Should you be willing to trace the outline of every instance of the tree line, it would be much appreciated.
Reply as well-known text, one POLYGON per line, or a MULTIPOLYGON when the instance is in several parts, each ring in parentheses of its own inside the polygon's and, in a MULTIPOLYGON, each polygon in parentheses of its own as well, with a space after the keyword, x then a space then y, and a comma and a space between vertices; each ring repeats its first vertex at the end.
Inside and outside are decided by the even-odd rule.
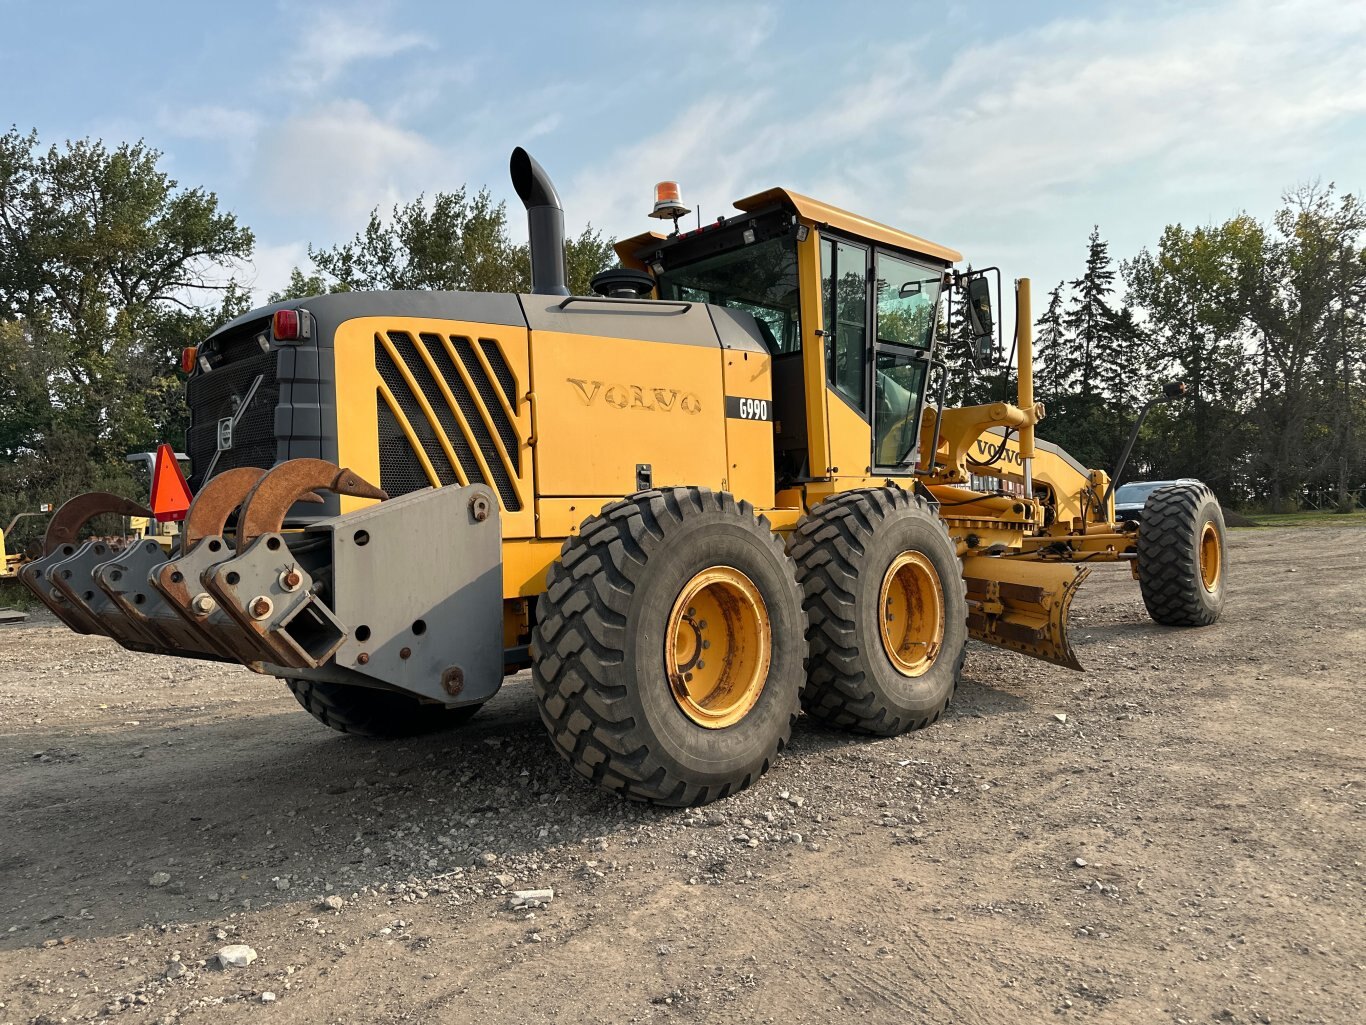
MULTIPOLYGON (((181 186, 161 167, 161 154, 140 142, 112 146, 90 139, 43 147, 36 133, 12 129, 0 136, 0 528, 15 514, 89 490, 105 490, 146 499, 148 483, 124 456, 153 449, 161 440, 183 445, 188 418, 179 353, 254 304, 239 275, 255 244, 254 234, 207 189, 181 186)), ((461 188, 397 205, 386 217, 376 208, 353 240, 329 247, 309 247, 310 269, 295 269, 284 289, 269 300, 357 289, 441 289, 514 292, 531 288, 528 247, 511 241, 506 207, 486 190, 461 188)), ((614 261, 612 242, 590 226, 566 240, 568 285, 582 295, 592 275, 614 261)), ((22 535, 41 531, 41 520, 26 519, 22 535)))
MULTIPOLYGON (((1216 226, 1167 226, 1157 243, 1116 264, 1098 230, 1091 234, 1080 275, 1039 296, 1037 393, 1050 412, 1040 431, 1088 465, 1111 467, 1142 402, 1173 376, 1188 381, 1191 398, 1156 410, 1139 438, 1126 478, 1200 476, 1228 503, 1288 507, 1306 501, 1348 503, 1366 476, 1366 360, 1364 216, 1356 197, 1309 185, 1290 194, 1269 224, 1242 214, 1216 226)), ((93 488, 146 496, 124 455, 183 440, 187 417, 178 353, 252 305, 239 276, 255 245, 253 233, 206 188, 182 186, 161 167, 161 154, 140 142, 112 146, 90 139, 43 147, 34 132, 0 134, 0 526, 13 514, 93 488)), ((353 289, 437 289, 525 292, 530 286, 527 246, 511 241, 506 207, 485 190, 461 187, 372 213, 349 242, 309 248, 309 260, 271 300, 353 289)), ((566 242, 570 289, 585 294, 592 274, 614 261, 610 239, 588 226, 566 242)), ((973 371, 962 346, 945 349, 955 368, 947 396, 954 404, 996 397, 1009 383, 1009 370, 973 371)))
MULTIPOLYGON (((1358 197, 1311 183, 1288 193, 1268 224, 1242 213, 1222 223, 1192 228, 1169 224, 1155 244, 1116 264, 1098 227, 1090 233, 1079 277, 1059 282, 1035 299, 1035 393, 1048 409, 1039 434, 1066 449, 1087 466, 1113 468, 1141 408, 1169 380, 1185 381, 1188 397, 1154 407, 1138 438, 1122 480, 1193 477, 1205 480, 1228 506, 1288 511, 1307 505, 1349 511, 1361 503, 1366 472, 1366 216, 1358 197)), ((981 401, 1014 393, 1008 366, 982 375, 971 368, 961 316, 949 323, 952 398, 956 401, 981 401)))

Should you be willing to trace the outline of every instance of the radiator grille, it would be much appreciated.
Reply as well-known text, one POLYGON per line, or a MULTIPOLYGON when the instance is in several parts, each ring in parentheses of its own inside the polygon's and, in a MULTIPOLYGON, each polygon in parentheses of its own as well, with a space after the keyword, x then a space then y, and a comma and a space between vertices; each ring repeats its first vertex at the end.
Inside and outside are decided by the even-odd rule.
POLYGON ((276 352, 263 352, 253 339, 250 344, 223 351, 224 361, 209 372, 195 375, 187 385, 187 401, 191 414, 191 423, 187 432, 186 447, 192 465, 191 488, 197 492, 211 463, 216 474, 228 469, 246 466, 268 469, 276 463, 278 447, 275 431, 275 412, 280 396, 276 352), (219 421, 236 416, 258 376, 261 380, 233 429, 232 446, 213 461, 217 450, 219 421))
MULTIPOLYGON (((520 445, 516 427, 499 401, 495 385, 474 353, 473 344, 468 338, 421 334, 420 341, 407 332, 393 331, 375 337, 376 369, 398 405, 398 413, 411 429, 439 480, 430 481, 396 417, 381 393, 379 406, 381 440, 387 430, 397 430, 405 445, 381 446, 381 486, 391 495, 403 494, 436 483, 449 484, 458 482, 456 471, 471 484, 493 484, 506 511, 518 511, 522 507, 513 476, 520 476, 520 445), (474 387, 472 392, 450 355, 448 344, 459 353, 461 364, 474 387), (453 467, 442 444, 443 439, 455 456, 458 467, 453 467), (386 340, 402 362, 402 371, 391 356, 386 340), (435 376, 422 354, 424 350, 437 372, 435 376), (430 418, 424 410, 418 394, 432 411, 430 418), (479 455, 488 469, 487 476, 479 464, 479 455)), ((486 358, 490 348, 498 354, 499 363, 509 378, 501 386, 516 388, 510 371, 494 340, 480 339, 486 358)))

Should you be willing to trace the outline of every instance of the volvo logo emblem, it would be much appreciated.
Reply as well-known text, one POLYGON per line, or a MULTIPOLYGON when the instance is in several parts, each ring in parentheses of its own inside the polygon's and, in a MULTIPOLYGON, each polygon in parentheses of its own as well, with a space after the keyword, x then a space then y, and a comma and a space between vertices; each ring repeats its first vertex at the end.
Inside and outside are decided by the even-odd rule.
POLYGON ((217 429, 217 451, 222 452, 231 450, 233 446, 233 439, 234 417, 219 419, 217 429))

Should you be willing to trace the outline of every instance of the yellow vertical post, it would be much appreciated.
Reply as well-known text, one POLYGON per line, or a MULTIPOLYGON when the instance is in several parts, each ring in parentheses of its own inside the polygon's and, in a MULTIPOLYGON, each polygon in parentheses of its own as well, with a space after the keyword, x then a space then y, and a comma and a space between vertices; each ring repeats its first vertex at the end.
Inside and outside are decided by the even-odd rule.
POLYGON ((1030 279, 1022 278, 1017 281, 1017 334, 1016 341, 1017 363, 1017 404, 1025 414, 1025 420, 1019 430, 1019 453, 1023 463, 1026 493, 1026 497, 1032 497, 1032 459, 1035 454, 1035 431, 1033 410, 1034 404, 1032 337, 1032 317, 1030 279))
POLYGON ((828 474, 830 457, 826 385, 825 347, 833 341, 829 336, 834 326, 823 324, 822 269, 820 262, 820 233, 810 226, 806 240, 798 244, 798 258, 800 317, 802 333, 802 358, 807 419, 808 455, 811 477, 824 477, 828 474))

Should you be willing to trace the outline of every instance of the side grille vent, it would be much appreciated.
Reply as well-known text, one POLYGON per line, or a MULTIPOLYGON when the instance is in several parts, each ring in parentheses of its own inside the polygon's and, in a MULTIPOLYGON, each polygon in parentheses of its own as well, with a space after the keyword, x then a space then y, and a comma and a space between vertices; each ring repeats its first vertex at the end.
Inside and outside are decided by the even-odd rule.
MULTIPOLYGON (((471 340, 461 337, 453 337, 452 341, 471 379, 474 383, 485 408, 491 415, 495 427, 502 441, 504 449, 514 456, 514 470, 520 472, 516 434, 512 424, 502 407, 493 385, 475 354, 471 340)), ((431 336, 424 336, 425 342, 431 336)))
MULTIPOLYGON (((439 485, 445 486, 456 483, 455 473, 441 445, 433 425, 426 416, 405 380, 387 352, 381 347, 376 350, 376 365, 382 379, 399 404, 400 411, 418 439, 425 454, 437 476, 439 485)), ((414 372, 420 387, 431 403, 431 393, 437 389, 429 374, 426 380, 414 372)), ((404 354, 408 369, 413 372, 414 368, 404 354)))
POLYGON ((384 399, 383 392, 377 394, 378 426, 381 485, 392 498, 430 486, 419 457, 384 399))
MULTIPOLYGON (((495 385, 468 338, 421 334, 420 342, 407 332, 391 331, 375 337, 375 366, 393 400, 392 405, 381 389, 378 402, 381 445, 381 486, 393 496, 434 484, 493 483, 506 510, 517 511, 522 507, 514 479, 520 476, 520 441, 515 424, 500 401, 495 385), (408 450, 392 445, 385 449, 386 414, 408 450), (420 444, 420 454, 410 445, 403 422, 420 444), (460 367, 452 357, 452 349, 459 355, 460 367)), ((480 338, 480 347, 506 393, 515 393, 515 382, 496 341, 480 338), (497 364, 488 354, 497 353, 497 364)))
POLYGON ((518 411, 518 404, 514 377, 503 355, 496 342, 490 339, 480 339, 480 345, 502 388, 515 415, 518 411))

